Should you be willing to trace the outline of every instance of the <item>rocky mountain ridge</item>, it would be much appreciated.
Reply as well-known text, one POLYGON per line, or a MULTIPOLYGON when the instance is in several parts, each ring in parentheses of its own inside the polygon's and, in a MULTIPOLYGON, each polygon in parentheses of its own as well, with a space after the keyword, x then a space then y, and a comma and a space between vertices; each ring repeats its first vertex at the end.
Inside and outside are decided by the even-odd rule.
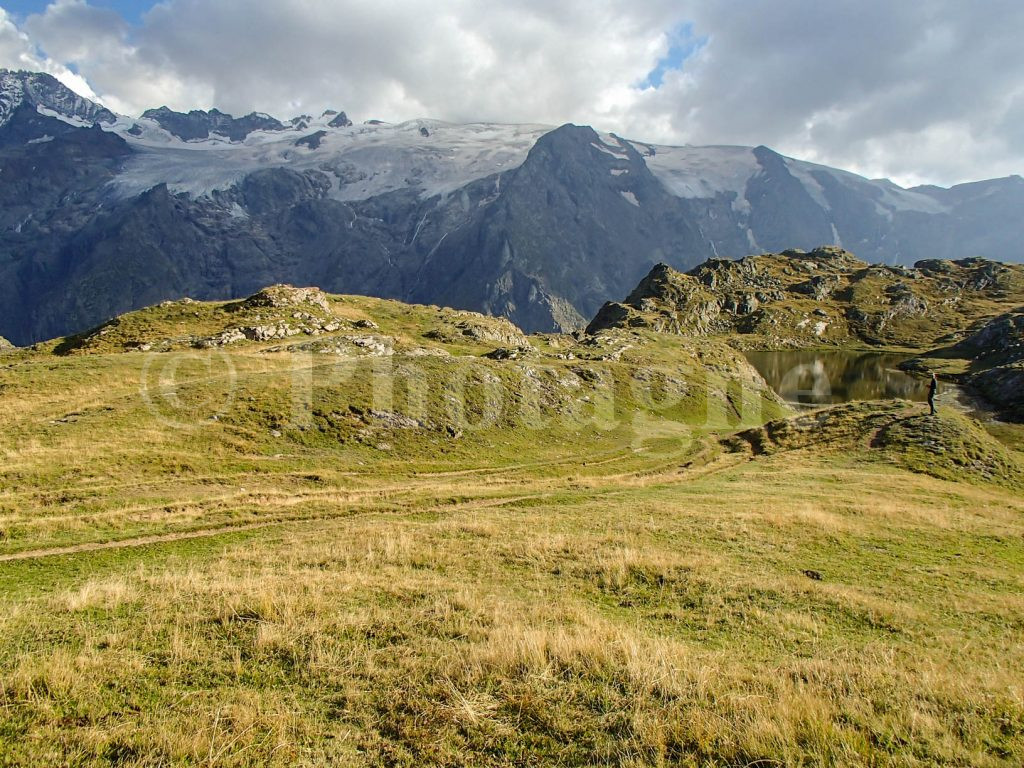
MULTIPOLYGON (((308 115, 298 116, 284 123, 269 115, 254 112, 239 118, 215 109, 205 110, 192 110, 187 113, 176 112, 165 106, 145 111, 141 118, 155 123, 173 137, 186 142, 204 141, 214 137, 222 137, 233 143, 242 143, 255 132, 305 131, 314 119, 308 115)), ((321 116, 321 120, 326 120, 329 128, 341 128, 353 125, 345 113, 327 109, 321 116)), ((142 136, 145 130, 137 123, 127 132, 131 135, 142 136)))
MULTIPOLYGON (((1012 309, 1024 301, 1024 266, 978 259, 919 261, 913 268, 869 264, 837 247, 823 247, 807 252, 792 249, 778 254, 761 254, 734 261, 713 259, 683 274, 664 264, 656 266, 623 302, 607 302, 588 327, 588 334, 611 328, 643 328, 689 336, 732 335, 739 344, 753 348, 789 348, 831 345, 864 345, 927 349, 956 342, 971 344, 965 337, 976 324, 990 321, 994 314, 1012 309)), ((993 335, 982 329, 969 338, 977 340, 993 335)))
POLYGON ((114 124, 118 118, 111 111, 73 92, 49 74, 22 71, 14 72, 0 69, 0 127, 6 125, 20 106, 26 103, 43 113, 49 112, 66 120, 77 121, 83 124, 114 124))
POLYGON ((326 290, 442 304, 504 316, 528 331, 580 329, 603 303, 662 262, 684 271, 712 257, 841 243, 868 261, 912 263, 923 258, 983 255, 1010 261, 1022 259, 1024 182, 1018 177, 955 187, 910 189, 783 157, 766 147, 658 147, 578 126, 453 125, 424 119, 394 126, 372 121, 359 125, 333 110, 284 122, 259 113, 236 119, 218 111, 182 113, 156 109, 137 119, 115 116, 41 75, 0 72, 3 93, 18 93, 0 131, 0 333, 20 345, 81 330, 136 308, 189 295, 202 300, 238 298, 277 282, 320 285, 326 290))

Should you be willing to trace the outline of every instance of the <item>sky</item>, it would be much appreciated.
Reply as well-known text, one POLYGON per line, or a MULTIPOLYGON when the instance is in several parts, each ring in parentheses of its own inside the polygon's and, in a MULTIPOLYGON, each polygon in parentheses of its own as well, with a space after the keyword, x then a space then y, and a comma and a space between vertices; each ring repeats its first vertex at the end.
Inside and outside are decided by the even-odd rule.
POLYGON ((1024 3, 1019 0, 912 0, 405 0, 54 0, 0 0, 0 67, 48 71, 76 90, 132 117, 151 107, 219 109, 238 115, 261 110, 284 119, 329 108, 345 110, 354 121, 433 118, 457 122, 578 123, 651 143, 766 145, 788 155, 910 185, 955 183, 1024 173, 1024 3))

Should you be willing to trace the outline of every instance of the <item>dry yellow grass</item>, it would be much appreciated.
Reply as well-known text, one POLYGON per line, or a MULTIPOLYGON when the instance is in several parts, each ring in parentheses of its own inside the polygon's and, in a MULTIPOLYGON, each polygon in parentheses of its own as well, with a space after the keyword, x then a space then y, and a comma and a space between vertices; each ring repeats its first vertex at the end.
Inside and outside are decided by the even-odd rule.
POLYGON ((1021 500, 998 490, 966 487, 890 470, 804 461, 798 469, 775 457, 692 480, 667 477, 552 504, 437 507, 285 525, 184 563, 172 550, 150 552, 132 569, 87 579, 50 597, 5 603, 0 633, 24 650, 5 658, 0 710, 20 741, 5 744, 9 759, 75 763, 238 765, 409 764, 662 764, 1007 765, 1024 755, 1020 580, 1021 500), (857 497, 845 498, 828 490, 832 481, 858 482, 857 497), (985 546, 1003 540, 1002 569, 992 568, 985 546), (804 567, 824 570, 821 583, 802 575, 804 567), (57 646, 44 639, 55 629, 65 638, 57 646), (890 499, 895 481, 903 487, 900 499, 890 499))
MULTIPOLYGON (((828 445, 765 456, 720 453, 710 430, 730 425, 645 416, 612 431, 553 418, 544 430, 489 427, 454 437, 396 431, 359 440, 329 427, 286 428, 294 361, 245 349, 233 355, 239 391, 229 416, 180 430, 163 425, 138 399, 139 356, 100 355, 56 362, 41 356, 0 370, 0 478, 0 555, 21 557, 0 564, 0 766, 121 766, 720 765, 1006 766, 1024 763, 1024 499, 1010 486, 942 480, 900 469, 859 443, 828 445)), ((335 383, 321 392, 328 417, 356 402, 355 382, 335 383)), ((214 376, 199 401, 223 383, 214 376)))

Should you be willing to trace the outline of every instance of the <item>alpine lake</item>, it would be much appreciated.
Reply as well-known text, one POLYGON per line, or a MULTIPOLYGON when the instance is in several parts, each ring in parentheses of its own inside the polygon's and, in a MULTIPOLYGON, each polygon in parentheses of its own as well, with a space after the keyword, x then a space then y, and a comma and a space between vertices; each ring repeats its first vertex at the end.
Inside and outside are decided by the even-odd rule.
POLYGON ((766 381, 782 398, 791 403, 809 406, 829 405, 858 400, 902 399, 926 402, 929 383, 927 379, 914 377, 898 369, 899 364, 908 359, 909 355, 845 350, 785 350, 781 351, 746 351, 746 356, 766 381))

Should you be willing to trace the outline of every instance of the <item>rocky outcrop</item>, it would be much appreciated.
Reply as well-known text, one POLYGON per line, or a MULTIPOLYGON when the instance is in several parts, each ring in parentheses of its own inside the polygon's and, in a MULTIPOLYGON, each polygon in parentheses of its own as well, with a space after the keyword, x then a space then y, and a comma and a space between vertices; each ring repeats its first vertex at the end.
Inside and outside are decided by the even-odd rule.
POLYGON ((352 121, 347 116, 345 112, 337 112, 335 115, 329 123, 328 122, 329 127, 336 128, 348 127, 352 125, 352 121))
POLYGON ((312 150, 315 150, 319 148, 322 142, 323 138, 327 135, 325 131, 317 131, 309 135, 302 137, 295 142, 295 146, 305 146, 312 150))
POLYGON ((979 328, 953 347, 953 351, 964 353, 972 357, 985 359, 995 362, 1010 363, 1024 360, 1024 307, 1019 310, 1000 315, 986 322, 979 328))
POLYGON ((772 421, 760 427, 740 432, 722 440, 728 449, 738 452, 749 451, 755 455, 779 453, 810 448, 830 452, 871 450, 900 466, 948 480, 995 484, 1024 489, 1024 466, 1016 454, 990 435, 974 420, 957 413, 945 412, 940 416, 930 416, 922 405, 903 401, 891 403, 865 402, 843 404, 791 418, 772 421))
MULTIPOLYGON (((663 264, 655 266, 623 303, 606 303, 586 330, 592 334, 608 328, 643 328, 686 335, 733 334, 737 344, 760 348, 800 347, 850 343, 930 348, 953 334, 960 334, 1000 306, 1009 307, 1024 299, 1024 267, 972 259, 952 262, 934 261, 912 268, 869 265, 839 247, 823 247, 807 252, 795 250, 749 257, 735 261, 712 259, 684 274, 663 264)), ((995 328, 985 332, 999 336, 995 328)))
POLYGON ((261 290, 235 305, 236 309, 240 311, 264 308, 283 309, 306 306, 328 312, 330 308, 327 295, 320 288, 298 288, 288 285, 279 284, 261 290))
POLYGON ((1002 418, 1019 423, 1024 422, 1024 361, 986 369, 970 375, 966 381, 998 410, 1002 418))
POLYGON ((448 343, 473 343, 496 344, 515 349, 527 349, 531 346, 525 334, 513 324, 504 318, 490 318, 475 313, 441 310, 441 324, 425 333, 425 338, 448 343))
MULTIPOLYGON (((306 352, 317 354, 328 354, 344 358, 363 357, 389 357, 396 354, 396 342, 392 337, 377 335, 353 335, 341 334, 319 339, 265 348, 263 352, 269 354, 285 352, 289 353, 306 352)), ((428 352, 418 356, 427 356, 428 352)), ((444 356, 442 351, 438 356, 444 356)))
POLYGON ((1002 418, 1017 422, 1024 422, 1024 306, 1016 311, 1000 315, 984 323, 964 339, 951 347, 936 351, 933 358, 922 358, 920 363, 927 367, 932 359, 946 360, 959 358, 968 360, 966 373, 957 378, 979 394, 996 409, 1002 418))
POLYGON ((724 301, 715 289, 693 275, 683 275, 661 263, 651 271, 623 303, 610 302, 605 304, 585 330, 589 335, 608 328, 646 327, 661 332, 703 335, 724 332, 728 329, 728 321, 723 319, 724 301))
POLYGON ((0 353, 11 350, 15 348, 13 344, 6 339, 0 336, 0 353))

